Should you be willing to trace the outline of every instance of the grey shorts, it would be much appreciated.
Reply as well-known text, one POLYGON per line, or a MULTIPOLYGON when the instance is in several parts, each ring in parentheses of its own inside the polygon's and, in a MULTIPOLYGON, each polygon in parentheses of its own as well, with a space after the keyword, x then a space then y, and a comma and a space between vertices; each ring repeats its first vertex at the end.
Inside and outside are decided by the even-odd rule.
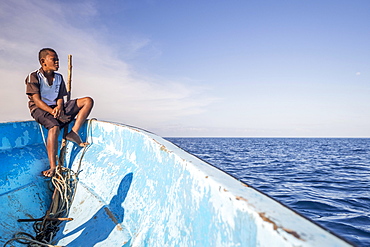
MULTIPOLYGON (((45 111, 38 108, 35 109, 31 114, 32 117, 39 123, 44 126, 48 130, 55 126, 59 126, 60 130, 61 129, 66 125, 73 121, 76 116, 80 110, 77 105, 77 99, 76 99, 68 101, 64 105, 64 111, 65 115, 67 115, 71 116, 71 118, 69 122, 64 123, 55 118, 54 117, 53 115, 45 111)), ((55 106, 49 106, 53 108, 57 106, 53 105, 55 106)))

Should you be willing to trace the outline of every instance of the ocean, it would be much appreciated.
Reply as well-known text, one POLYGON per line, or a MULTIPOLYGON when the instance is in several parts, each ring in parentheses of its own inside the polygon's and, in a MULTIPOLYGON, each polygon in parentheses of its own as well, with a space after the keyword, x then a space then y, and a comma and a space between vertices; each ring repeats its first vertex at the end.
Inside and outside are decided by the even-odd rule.
POLYGON ((183 149, 222 170, 239 180, 258 189, 354 244, 358 246, 370 246, 370 139, 366 138, 165 138, 183 149))

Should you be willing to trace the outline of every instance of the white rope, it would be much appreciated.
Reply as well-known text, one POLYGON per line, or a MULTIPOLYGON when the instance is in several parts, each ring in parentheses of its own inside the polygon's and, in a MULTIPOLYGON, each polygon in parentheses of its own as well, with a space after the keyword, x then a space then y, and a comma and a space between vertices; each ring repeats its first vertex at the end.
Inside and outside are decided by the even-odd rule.
POLYGON ((51 243, 55 234, 59 229, 60 221, 51 221, 45 220, 45 218, 63 218, 68 215, 71 204, 72 203, 77 183, 77 174, 70 169, 65 167, 59 167, 61 168, 56 170, 56 174, 52 177, 51 181, 55 188, 55 190, 60 194, 58 201, 53 201, 53 204, 57 204, 57 208, 53 214, 49 214, 49 211, 45 216, 44 215, 44 221, 34 223, 33 227, 36 233, 36 237, 24 232, 19 232, 15 234, 14 238, 11 239, 4 244, 4 247, 15 241, 21 244, 27 244, 28 246, 35 247, 47 246, 50 247, 59 247, 51 244, 51 243))

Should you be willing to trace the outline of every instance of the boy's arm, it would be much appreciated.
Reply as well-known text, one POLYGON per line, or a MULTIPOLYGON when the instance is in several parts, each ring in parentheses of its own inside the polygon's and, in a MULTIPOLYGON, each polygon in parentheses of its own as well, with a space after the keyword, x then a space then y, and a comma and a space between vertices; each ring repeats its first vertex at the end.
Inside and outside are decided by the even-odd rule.
POLYGON ((32 93, 32 98, 37 107, 51 114, 53 114, 53 109, 46 104, 43 100, 41 100, 40 94, 36 93, 34 93, 33 95, 32 93))
POLYGON ((41 95, 36 93, 32 95, 32 98, 35 103, 37 107, 51 114, 56 118, 63 122, 67 122, 70 120, 70 116, 68 116, 64 115, 63 106, 64 102, 63 98, 59 99, 57 99, 57 105, 54 109, 48 106, 45 102, 41 100, 40 96, 41 95))

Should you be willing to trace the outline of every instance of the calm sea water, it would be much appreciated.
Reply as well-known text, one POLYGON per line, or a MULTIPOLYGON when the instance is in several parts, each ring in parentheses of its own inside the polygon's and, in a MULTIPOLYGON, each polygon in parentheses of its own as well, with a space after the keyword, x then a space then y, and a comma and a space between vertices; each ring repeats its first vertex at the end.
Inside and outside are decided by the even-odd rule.
POLYGON ((236 178, 262 191, 280 201, 340 236, 359 246, 370 246, 370 139, 342 138, 232 138, 166 138, 170 141, 189 152, 230 174, 236 178))

